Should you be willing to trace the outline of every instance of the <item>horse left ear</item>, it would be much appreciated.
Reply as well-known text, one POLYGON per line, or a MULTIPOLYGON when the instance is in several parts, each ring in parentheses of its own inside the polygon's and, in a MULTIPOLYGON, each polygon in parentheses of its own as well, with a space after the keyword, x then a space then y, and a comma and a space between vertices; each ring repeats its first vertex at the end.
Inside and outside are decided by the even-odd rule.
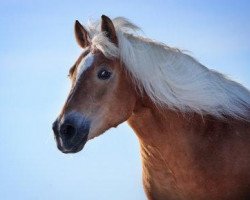
POLYGON ((75 36, 76 40, 79 45, 83 48, 85 48, 90 45, 88 34, 87 30, 82 26, 78 20, 77 21, 76 19, 74 28, 75 36))
POLYGON ((102 18, 101 25, 101 31, 106 33, 106 35, 110 40, 113 43, 117 45, 118 45, 118 40, 116 34, 115 28, 110 18, 104 15, 102 15, 101 18, 102 18))

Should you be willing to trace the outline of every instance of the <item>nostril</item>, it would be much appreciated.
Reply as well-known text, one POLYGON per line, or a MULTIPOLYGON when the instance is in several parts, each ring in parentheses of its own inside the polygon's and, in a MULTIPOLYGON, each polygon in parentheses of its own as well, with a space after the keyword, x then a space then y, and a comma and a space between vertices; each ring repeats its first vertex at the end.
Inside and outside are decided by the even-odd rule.
POLYGON ((65 124, 64 126, 63 124, 60 130, 60 134, 63 139, 68 140, 72 139, 76 134, 77 131, 75 127, 69 124, 65 124))

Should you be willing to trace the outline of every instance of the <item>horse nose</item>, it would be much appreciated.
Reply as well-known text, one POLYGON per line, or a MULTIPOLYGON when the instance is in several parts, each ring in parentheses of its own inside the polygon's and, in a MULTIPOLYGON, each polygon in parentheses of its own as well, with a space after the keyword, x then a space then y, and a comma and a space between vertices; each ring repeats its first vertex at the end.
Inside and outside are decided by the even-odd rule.
POLYGON ((77 134, 77 129, 72 123, 66 122, 64 123, 60 126, 59 135, 63 140, 67 141, 71 141, 77 134))
POLYGON ((59 135, 58 126, 58 120, 55 120, 52 125, 52 129, 55 135, 58 136, 59 135))
POLYGON ((81 114, 76 112, 73 112, 66 115, 61 118, 59 118, 53 123, 52 127, 57 145, 58 149, 64 153, 75 153, 81 150, 84 146, 88 139, 88 136, 90 128, 90 120, 89 120, 81 114))

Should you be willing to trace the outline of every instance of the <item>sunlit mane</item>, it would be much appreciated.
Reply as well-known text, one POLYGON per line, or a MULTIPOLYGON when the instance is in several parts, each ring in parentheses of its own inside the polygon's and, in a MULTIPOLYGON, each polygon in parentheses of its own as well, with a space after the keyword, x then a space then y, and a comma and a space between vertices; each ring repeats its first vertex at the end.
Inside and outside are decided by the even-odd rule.
POLYGON ((124 18, 119 17, 114 19, 113 21, 118 39, 118 48, 108 40, 104 33, 100 32, 100 22, 94 22, 90 23, 87 28, 90 34, 92 46, 102 51, 104 55, 110 58, 119 57, 138 85, 141 91, 145 91, 155 104, 162 106, 166 106, 172 109, 177 109, 186 112, 193 111, 202 114, 210 114, 217 117, 223 117, 227 116, 241 119, 250 120, 250 92, 240 84, 230 80, 221 74, 207 68, 190 56, 177 49, 171 48, 164 44, 153 41, 139 36, 136 32, 139 28, 124 18))

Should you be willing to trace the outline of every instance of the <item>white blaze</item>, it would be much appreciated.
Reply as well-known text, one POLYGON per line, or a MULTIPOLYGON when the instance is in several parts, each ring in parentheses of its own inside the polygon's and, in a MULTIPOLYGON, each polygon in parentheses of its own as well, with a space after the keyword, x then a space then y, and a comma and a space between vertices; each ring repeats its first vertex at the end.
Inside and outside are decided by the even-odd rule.
POLYGON ((77 69, 77 80, 78 80, 83 72, 93 64, 94 60, 94 54, 90 53, 86 55, 81 61, 77 69))

